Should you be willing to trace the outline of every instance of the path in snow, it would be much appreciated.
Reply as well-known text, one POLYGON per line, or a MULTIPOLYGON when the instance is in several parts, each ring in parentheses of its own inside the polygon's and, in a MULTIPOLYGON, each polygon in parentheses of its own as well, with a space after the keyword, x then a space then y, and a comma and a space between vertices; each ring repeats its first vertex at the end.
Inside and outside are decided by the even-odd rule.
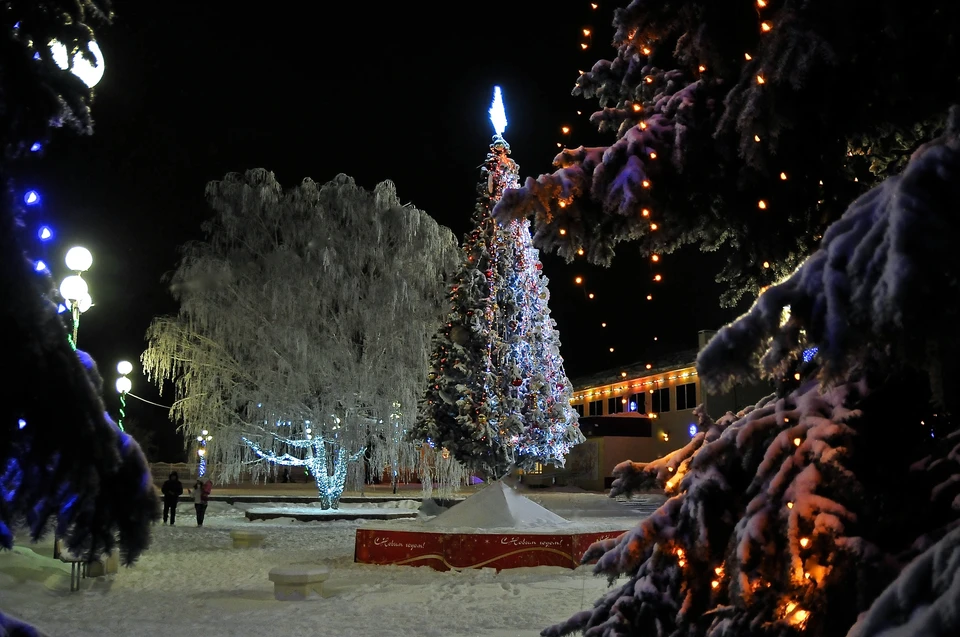
MULTIPOLYGON (((87 636, 118 637, 141 634, 196 634, 205 637, 239 637, 269 634, 353 637, 388 634, 394 637, 535 637, 541 629, 591 605, 607 589, 606 580, 593 577, 588 566, 573 571, 555 567, 513 569, 497 574, 491 569, 441 573, 425 567, 354 565, 354 531, 363 521, 297 523, 286 519, 247 523, 241 507, 212 503, 203 529, 190 525, 192 509, 181 505, 180 526, 155 526, 152 547, 134 567, 122 570, 112 581, 86 580, 82 592, 68 593, 69 567, 52 558, 52 540, 33 547, 22 545, 0 555, 0 605, 4 611, 39 626, 53 637, 87 636), (333 569, 322 600, 301 602, 275 602, 267 573, 273 566, 293 563, 323 564, 333 569), (233 528, 259 528, 267 533, 267 545, 261 549, 232 549, 228 531, 233 528)), ((607 498, 583 493, 555 500, 553 510, 581 508, 585 510, 607 498)), ((598 517, 589 522, 602 527, 619 521, 598 517)), ((623 506, 610 512, 621 512, 619 522, 632 513, 623 506)))

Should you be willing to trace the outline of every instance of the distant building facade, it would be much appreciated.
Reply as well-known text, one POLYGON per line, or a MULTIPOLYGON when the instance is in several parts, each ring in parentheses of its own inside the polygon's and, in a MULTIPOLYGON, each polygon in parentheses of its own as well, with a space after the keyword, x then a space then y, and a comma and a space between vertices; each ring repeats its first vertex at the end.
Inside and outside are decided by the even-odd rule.
POLYGON ((679 352, 656 361, 638 363, 573 380, 574 394, 571 403, 580 415, 580 428, 587 440, 571 450, 564 469, 556 474, 558 481, 592 490, 609 488, 614 467, 622 461, 649 462, 684 446, 698 432, 693 409, 702 403, 712 418, 717 418, 729 411, 736 412, 774 391, 770 384, 741 384, 724 393, 703 392, 695 364, 698 352, 716 332, 705 330, 698 333, 698 348, 679 352))

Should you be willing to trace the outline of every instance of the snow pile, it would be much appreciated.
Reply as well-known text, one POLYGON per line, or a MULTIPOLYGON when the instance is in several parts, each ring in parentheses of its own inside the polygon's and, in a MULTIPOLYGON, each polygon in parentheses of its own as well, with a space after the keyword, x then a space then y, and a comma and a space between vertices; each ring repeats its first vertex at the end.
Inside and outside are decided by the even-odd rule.
POLYGON ((570 522, 529 499, 517 493, 503 482, 494 482, 474 495, 423 524, 426 526, 449 529, 453 528, 498 529, 502 528, 521 529, 566 526, 570 522))

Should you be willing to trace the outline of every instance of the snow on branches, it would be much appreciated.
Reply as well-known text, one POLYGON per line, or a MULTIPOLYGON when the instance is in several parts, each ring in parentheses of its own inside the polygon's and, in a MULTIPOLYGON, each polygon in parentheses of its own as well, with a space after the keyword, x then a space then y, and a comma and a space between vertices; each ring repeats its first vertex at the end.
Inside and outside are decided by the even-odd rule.
POLYGON ((763 374, 779 380, 800 361, 803 351, 815 348, 824 381, 847 377, 854 370, 888 370, 906 363, 931 372, 935 396, 941 404, 954 399, 942 388, 946 377, 956 380, 955 363, 948 354, 957 350, 955 326, 960 318, 960 271, 956 268, 953 250, 960 239, 960 222, 955 207, 960 198, 960 109, 952 109, 948 133, 920 149, 903 174, 889 179, 854 202, 846 213, 825 232, 821 246, 791 276, 766 290, 743 317, 720 330, 698 357, 698 368, 704 381, 719 388, 756 373, 758 358, 763 374))
MULTIPOLYGON (((457 244, 451 232, 417 209, 401 205, 392 182, 380 183, 372 192, 361 189, 344 174, 321 186, 308 179, 286 192, 267 170, 251 170, 208 185, 207 196, 215 214, 205 225, 208 240, 185 246, 183 259, 171 282, 181 306, 178 316, 157 319, 148 330, 148 348, 142 357, 147 375, 160 384, 172 379, 177 396, 171 414, 182 422, 189 442, 205 429, 215 434, 205 453, 217 479, 225 480, 251 468, 250 462, 299 463, 314 471, 323 505, 336 507, 345 479, 346 463, 362 455, 377 478, 385 468, 415 470, 421 456, 402 438, 414 419, 416 402, 424 380, 430 334, 440 320, 445 276, 455 261, 457 244)), ((361 485, 365 471, 357 470, 352 478, 361 485)))
POLYGON ((902 166, 909 154, 932 132, 942 130, 943 114, 957 95, 958 83, 951 64, 959 52, 950 35, 960 24, 960 12, 952 3, 938 2, 936 11, 916 12, 908 0, 886 0, 868 9, 857 3, 792 1, 756 3, 733 0, 677 2, 634 0, 614 14, 616 58, 598 61, 579 78, 573 93, 599 102, 600 109, 590 117, 599 130, 617 135, 611 146, 566 149, 553 160, 557 170, 505 193, 494 214, 502 218, 535 217, 535 244, 572 260, 582 248, 589 261, 609 265, 619 241, 638 240, 644 254, 668 254, 690 243, 708 252, 724 247, 730 259, 716 278, 727 287, 721 301, 728 306, 792 271, 811 250, 825 227, 840 216, 852 199, 902 166), (910 39, 919 34, 935 48, 919 47, 910 39), (931 86, 930 96, 916 98, 917 86, 931 86), (837 95, 855 96, 849 100, 824 98, 837 95))

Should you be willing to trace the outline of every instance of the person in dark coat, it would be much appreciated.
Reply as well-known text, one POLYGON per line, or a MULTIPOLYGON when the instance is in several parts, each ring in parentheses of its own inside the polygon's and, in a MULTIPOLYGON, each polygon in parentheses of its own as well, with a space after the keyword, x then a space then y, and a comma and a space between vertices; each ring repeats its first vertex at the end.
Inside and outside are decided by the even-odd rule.
POLYGON ((161 489, 164 501, 163 514, 163 523, 166 524, 169 516, 170 526, 174 525, 175 521, 178 501, 184 490, 181 482, 179 481, 177 472, 172 472, 167 481, 163 484, 161 489))

